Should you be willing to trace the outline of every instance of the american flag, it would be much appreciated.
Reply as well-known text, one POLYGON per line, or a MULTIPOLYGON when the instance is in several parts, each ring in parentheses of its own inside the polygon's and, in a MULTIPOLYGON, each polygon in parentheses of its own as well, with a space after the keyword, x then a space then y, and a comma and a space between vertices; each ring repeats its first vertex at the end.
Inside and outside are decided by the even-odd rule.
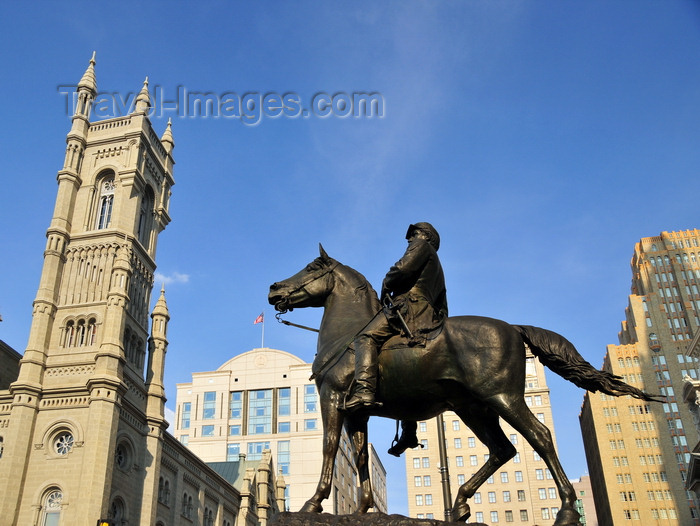
POLYGON ((264 312, 263 312, 255 319, 254 324, 256 324, 264 322, 264 312))

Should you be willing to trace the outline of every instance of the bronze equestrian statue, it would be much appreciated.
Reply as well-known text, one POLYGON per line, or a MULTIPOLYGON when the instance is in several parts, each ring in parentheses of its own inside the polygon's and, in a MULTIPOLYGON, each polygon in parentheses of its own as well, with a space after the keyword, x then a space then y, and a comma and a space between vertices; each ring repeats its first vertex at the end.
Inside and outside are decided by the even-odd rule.
POLYGON ((428 334, 426 345, 410 345, 403 335, 393 336, 385 343, 377 357, 376 403, 365 410, 347 411, 342 410, 354 382, 355 372, 354 340, 376 316, 383 316, 382 306, 372 286, 359 272, 334 260, 320 246, 320 256, 292 277, 271 285, 268 300, 281 313, 304 307, 324 307, 324 312, 319 331, 316 357, 312 369, 319 393, 324 431, 323 464, 317 490, 300 511, 322 512, 321 502, 330 495, 334 464, 343 424, 352 439, 361 485, 359 512, 365 513, 374 505, 368 468, 367 425, 370 415, 406 421, 428 420, 447 410, 454 411, 490 451, 489 459, 458 491, 452 511, 453 520, 466 521, 471 514, 467 501, 486 480, 515 455, 516 450, 499 425, 500 416, 528 441, 546 463, 557 485, 562 505, 556 517, 555 526, 574 526, 579 524, 579 514, 575 508, 576 494, 557 457, 549 430, 531 412, 524 401, 526 344, 544 365, 581 388, 616 396, 629 395, 646 401, 656 401, 653 396, 623 382, 617 376, 596 369, 583 359, 571 343, 558 334, 537 327, 514 325, 491 318, 472 316, 448 317, 442 328, 428 334))

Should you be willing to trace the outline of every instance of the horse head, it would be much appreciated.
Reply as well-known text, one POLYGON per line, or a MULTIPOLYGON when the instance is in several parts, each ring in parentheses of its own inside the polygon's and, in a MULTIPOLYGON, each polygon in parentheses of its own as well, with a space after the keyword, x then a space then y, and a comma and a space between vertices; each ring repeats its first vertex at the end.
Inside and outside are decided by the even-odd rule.
POLYGON ((328 256, 323 247, 319 244, 320 256, 307 265, 300 271, 285 280, 273 283, 270 287, 270 291, 268 295, 268 301, 278 312, 283 313, 293 310, 293 308, 314 307, 321 307, 333 286, 332 272, 339 263, 328 256))

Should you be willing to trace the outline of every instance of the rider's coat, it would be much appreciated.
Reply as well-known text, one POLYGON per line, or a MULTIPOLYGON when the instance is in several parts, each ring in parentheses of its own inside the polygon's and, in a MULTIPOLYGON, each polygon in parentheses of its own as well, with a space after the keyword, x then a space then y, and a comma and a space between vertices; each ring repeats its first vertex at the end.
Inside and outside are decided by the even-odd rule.
POLYGON ((445 283, 443 270, 435 248, 425 239, 416 237, 411 239, 403 256, 391 267, 383 281, 382 290, 382 299, 387 291, 393 295, 394 304, 398 306, 411 332, 430 330, 440 324, 447 316, 447 304, 445 283))

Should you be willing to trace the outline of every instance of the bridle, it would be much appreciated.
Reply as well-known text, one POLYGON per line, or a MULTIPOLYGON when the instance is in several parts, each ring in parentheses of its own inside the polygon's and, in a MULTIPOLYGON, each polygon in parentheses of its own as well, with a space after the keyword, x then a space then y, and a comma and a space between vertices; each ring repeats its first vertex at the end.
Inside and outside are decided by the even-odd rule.
MULTIPOLYGON (((301 291, 307 292, 304 290, 308 285, 330 273, 332 273, 339 264, 339 261, 332 260, 332 264, 330 264, 308 276, 302 281, 296 285, 296 287, 286 294, 285 299, 283 299, 275 305, 275 309, 278 311, 277 319, 281 321, 278 315, 280 315, 293 310, 293 308, 288 306, 288 298, 294 294, 301 291)), ((312 262, 309 266, 313 264, 312 262)))

